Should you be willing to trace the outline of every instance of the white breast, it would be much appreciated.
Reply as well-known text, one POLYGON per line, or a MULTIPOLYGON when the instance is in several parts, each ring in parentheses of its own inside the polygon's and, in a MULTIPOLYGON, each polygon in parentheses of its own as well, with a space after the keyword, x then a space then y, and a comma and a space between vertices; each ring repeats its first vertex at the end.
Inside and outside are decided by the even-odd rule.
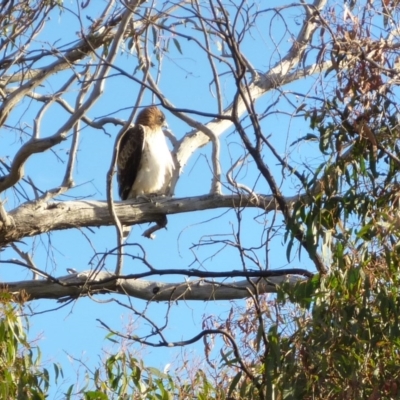
POLYGON ((150 194, 161 195, 168 194, 169 189, 174 168, 172 157, 167 145, 164 134, 161 129, 157 131, 149 131, 147 127, 145 134, 144 147, 138 173, 130 193, 130 197, 136 197, 142 195, 152 195, 150 194))

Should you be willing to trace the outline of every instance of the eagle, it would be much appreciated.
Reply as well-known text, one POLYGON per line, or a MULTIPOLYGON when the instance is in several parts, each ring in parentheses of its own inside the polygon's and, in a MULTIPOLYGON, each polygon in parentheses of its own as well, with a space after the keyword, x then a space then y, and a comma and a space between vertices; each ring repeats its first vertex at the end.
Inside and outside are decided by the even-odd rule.
MULTIPOLYGON (((122 135, 118 149, 117 168, 117 177, 120 199, 125 200, 139 198, 149 199, 154 196, 171 195, 171 184, 174 168, 174 163, 163 132, 162 128, 167 127, 165 115, 160 109, 155 106, 143 108, 138 115, 134 126, 126 130, 122 135)), ((165 215, 158 223, 159 227, 165 226, 167 221, 165 215)), ((125 239, 130 231, 125 228, 123 232, 125 239)))

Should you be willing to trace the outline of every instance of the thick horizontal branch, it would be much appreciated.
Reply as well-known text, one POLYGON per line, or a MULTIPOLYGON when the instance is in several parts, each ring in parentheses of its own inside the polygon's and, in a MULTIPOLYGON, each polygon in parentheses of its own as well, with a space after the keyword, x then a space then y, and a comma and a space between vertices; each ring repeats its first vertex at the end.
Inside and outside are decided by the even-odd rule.
MULTIPOLYGON (((39 201, 26 203, 8 213, 13 218, 14 224, 12 228, 0 230, 0 247, 25 237, 33 236, 50 231, 95 226, 107 226, 115 224, 110 214, 106 201, 79 201, 51 202, 39 201)), ((206 209, 248 207, 259 208, 265 211, 272 211, 278 209, 272 196, 239 195, 221 196, 208 196, 203 196, 183 198, 157 198, 149 202, 140 203, 131 201, 115 202, 115 209, 118 217, 123 225, 132 225, 157 221, 160 215, 199 211, 206 209)), ((287 198, 287 203, 292 203, 298 200, 299 196, 287 198)))
MULTIPOLYGON (((149 301, 203 300, 201 301, 240 299, 246 298, 253 294, 276 293, 279 285, 286 283, 292 285, 305 280, 304 276, 287 274, 289 270, 284 271, 258 271, 254 272, 236 271, 250 278, 238 282, 232 281, 216 282, 205 279, 198 279, 181 283, 169 283, 150 281, 129 277, 118 277, 111 273, 105 272, 86 271, 61 277, 53 281, 47 280, 35 280, 5 283, 1 284, 2 288, 14 294, 31 300, 38 299, 56 299, 75 298, 88 295, 111 293, 122 294, 149 301), (264 274, 264 278, 259 276, 264 274)), ((181 274, 197 276, 195 272, 181 271, 181 274)), ((233 273, 227 272, 224 277, 230 277, 233 273)))

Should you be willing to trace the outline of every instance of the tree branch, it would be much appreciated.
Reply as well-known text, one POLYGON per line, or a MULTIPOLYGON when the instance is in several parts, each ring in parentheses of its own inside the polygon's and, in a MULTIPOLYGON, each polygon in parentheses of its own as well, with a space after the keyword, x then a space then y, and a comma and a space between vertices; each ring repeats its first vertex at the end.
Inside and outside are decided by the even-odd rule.
POLYGON ((149 301, 177 301, 198 300, 202 301, 217 300, 242 299, 250 296, 256 285, 258 294, 267 293, 276 293, 279 285, 286 283, 292 285, 304 281, 305 277, 295 274, 300 271, 303 275, 312 275, 308 271, 292 269, 294 270, 270 271, 232 271, 224 273, 207 273, 203 271, 193 270, 188 271, 180 270, 167 270, 130 275, 126 277, 118 277, 112 273, 106 272, 86 271, 72 274, 58 278, 53 281, 45 280, 34 280, 5 283, 1 284, 2 289, 17 295, 21 292, 29 296, 29 300, 40 299, 64 299, 68 297, 79 297, 91 294, 118 293, 149 301), (202 279, 180 283, 168 283, 138 279, 145 275, 149 276, 158 274, 173 275, 172 273, 189 276, 211 276, 227 278, 233 276, 246 276, 247 279, 236 282, 218 282, 202 279))
MULTIPOLYGON (((33 201, 24 204, 9 212, 9 216, 13 218, 15 227, 7 230, 0 230, 0 247, 13 241, 51 231, 92 226, 109 226, 115 223, 109 212, 107 201, 74 201, 56 202, 33 201)), ((207 209, 244 207, 259 208, 265 211, 274 211, 277 207, 273 196, 257 195, 252 194, 251 196, 242 195, 212 196, 202 196, 183 198, 157 198, 152 202, 143 203, 131 201, 115 202, 115 210, 120 221, 124 225, 132 225, 157 221, 161 215, 199 211, 207 209)), ((292 204, 300 199, 307 200, 308 196, 295 196, 286 198, 287 204, 292 204)))

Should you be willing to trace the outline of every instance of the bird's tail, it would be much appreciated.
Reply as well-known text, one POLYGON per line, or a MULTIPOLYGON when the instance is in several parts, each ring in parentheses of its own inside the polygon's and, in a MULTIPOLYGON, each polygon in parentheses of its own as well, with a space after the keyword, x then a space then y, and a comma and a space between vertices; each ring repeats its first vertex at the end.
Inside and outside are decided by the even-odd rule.
POLYGON ((132 227, 131 226, 127 226, 123 225, 122 228, 122 238, 123 242, 126 242, 132 229, 132 227))

